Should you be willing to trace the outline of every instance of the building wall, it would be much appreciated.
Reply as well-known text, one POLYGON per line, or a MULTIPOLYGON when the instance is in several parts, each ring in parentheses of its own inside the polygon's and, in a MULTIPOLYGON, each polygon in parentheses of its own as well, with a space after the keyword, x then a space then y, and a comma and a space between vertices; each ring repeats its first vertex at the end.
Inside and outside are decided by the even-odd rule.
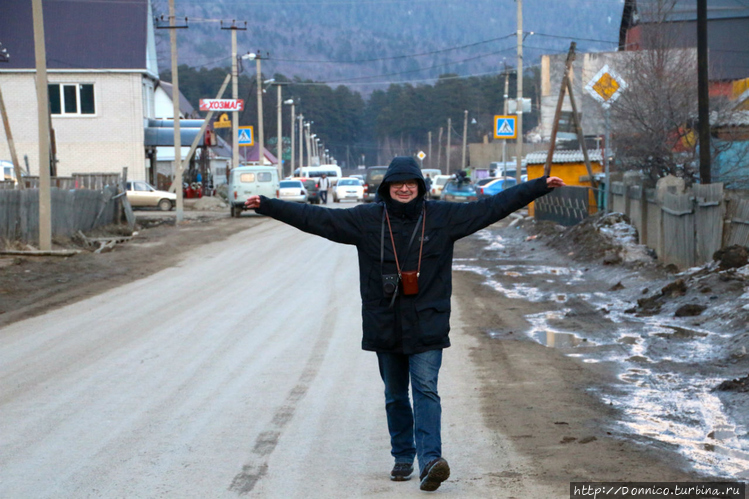
MULTIPOLYGON (((96 172, 121 173, 123 167, 127 165, 129 179, 145 180, 143 77, 141 73, 91 72, 48 72, 49 83, 94 83, 96 114, 91 116, 53 116, 52 123, 56 137, 58 162, 57 169, 58 176, 69 176, 75 173, 92 173, 96 172)), ((18 157, 24 170, 24 156, 28 156, 31 175, 39 175, 37 105, 34 72, 0 72, 0 81, 18 157)), ((4 130, 0 128, 0 159, 11 159, 4 130)))

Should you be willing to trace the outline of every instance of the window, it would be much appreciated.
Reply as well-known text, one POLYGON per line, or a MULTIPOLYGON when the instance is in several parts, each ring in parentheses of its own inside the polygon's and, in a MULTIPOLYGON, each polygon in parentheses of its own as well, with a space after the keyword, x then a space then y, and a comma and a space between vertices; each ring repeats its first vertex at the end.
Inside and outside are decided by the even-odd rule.
POLYGON ((272 176, 270 172, 258 172, 257 176, 259 182, 271 182, 272 178, 272 176))
POLYGON ((49 91, 50 111, 52 115, 95 115, 95 109, 94 84, 83 84, 48 84, 49 91))
POLYGON ((146 192, 151 190, 147 184, 143 182, 135 182, 134 185, 134 190, 137 191, 146 192))
POLYGON ((244 173, 240 175, 240 181, 244 183, 251 183, 255 181, 255 174, 253 173, 244 173))

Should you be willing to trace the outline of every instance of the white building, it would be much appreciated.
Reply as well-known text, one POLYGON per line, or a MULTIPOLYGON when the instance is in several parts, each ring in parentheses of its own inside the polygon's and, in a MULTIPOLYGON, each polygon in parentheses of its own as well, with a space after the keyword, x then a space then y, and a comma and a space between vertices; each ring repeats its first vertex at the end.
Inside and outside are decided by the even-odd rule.
MULTIPOLYGON (((144 143, 144 129, 149 118, 155 118, 154 90, 158 80, 158 72, 150 0, 119 0, 115 2, 64 2, 43 0, 51 120, 56 140, 57 176, 69 176, 75 173, 120 172, 127 165, 130 179, 149 179, 144 143)), ((31 2, 24 0, 3 0, 3 11, 14 15, 0 15, 0 41, 9 52, 9 63, 0 63, 0 82, 19 160, 27 157, 31 175, 39 175, 37 105, 35 79, 34 37, 31 2)), ((11 159, 4 130, 0 128, 0 159, 11 159)))

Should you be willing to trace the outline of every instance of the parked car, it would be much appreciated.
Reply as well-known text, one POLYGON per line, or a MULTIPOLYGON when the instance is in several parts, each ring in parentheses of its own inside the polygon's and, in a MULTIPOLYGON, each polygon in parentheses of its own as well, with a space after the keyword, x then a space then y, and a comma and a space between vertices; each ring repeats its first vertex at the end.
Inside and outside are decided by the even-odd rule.
POLYGON ((339 202, 342 200, 352 200, 360 202, 364 200, 364 188, 360 180, 348 177, 339 180, 337 184, 333 189, 332 197, 334 202, 339 202))
POLYGON ((355 174, 353 175, 349 175, 349 177, 358 179, 364 184, 366 177, 367 176, 359 174, 355 174))
POLYGON ((140 208, 147 207, 156 207, 163 211, 169 211, 174 208, 176 201, 176 194, 156 189, 145 181, 128 181, 126 184, 127 194, 127 198, 132 207, 136 207, 140 208))
POLYGON ((479 198, 491 196, 496 194, 510 187, 517 185, 516 179, 511 177, 501 177, 499 178, 492 178, 491 181, 483 185, 477 185, 477 190, 479 198))
POLYGON ((278 197, 279 192, 279 183, 278 172, 275 166, 243 166, 232 169, 229 176, 228 189, 232 217, 240 217, 247 199, 253 195, 263 195, 267 197, 274 198, 278 197))
POLYGON ((465 202, 476 201, 478 197, 476 189, 470 182, 463 182, 459 183, 455 180, 449 180, 444 186, 441 199, 450 202, 465 202))
POLYGON ((367 168, 366 178, 364 184, 364 199, 366 202, 370 202, 374 201, 377 191, 387 170, 388 166, 376 166, 367 168))
POLYGON ((303 184, 300 180, 282 180, 279 185, 279 199, 289 201, 303 203, 307 203, 307 192, 303 184))
POLYGON ((319 178, 291 178, 287 180, 297 180, 301 181, 304 187, 307 192, 307 201, 311 204, 320 204, 319 185, 319 178))
POLYGON ((432 184, 429 195, 433 199, 440 199, 443 188, 447 181, 451 179, 453 176, 445 175, 436 175, 432 180, 432 184))

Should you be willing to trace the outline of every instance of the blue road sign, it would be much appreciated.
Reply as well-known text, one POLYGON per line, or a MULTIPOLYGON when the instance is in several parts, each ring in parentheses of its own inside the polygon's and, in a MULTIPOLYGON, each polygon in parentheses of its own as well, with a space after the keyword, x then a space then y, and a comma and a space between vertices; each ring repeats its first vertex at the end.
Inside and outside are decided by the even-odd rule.
POLYGON ((254 135, 252 126, 246 126, 244 127, 238 127, 238 146, 254 146, 254 135))
POLYGON ((495 115, 494 138, 499 139, 512 139, 517 138, 516 127, 516 116, 509 116, 495 115))

